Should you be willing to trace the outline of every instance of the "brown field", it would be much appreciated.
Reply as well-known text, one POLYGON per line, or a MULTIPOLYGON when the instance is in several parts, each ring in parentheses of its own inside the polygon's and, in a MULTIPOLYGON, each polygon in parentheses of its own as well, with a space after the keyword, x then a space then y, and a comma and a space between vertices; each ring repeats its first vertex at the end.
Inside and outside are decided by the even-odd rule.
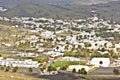
POLYGON ((8 72, 0 71, 0 80, 40 80, 42 79, 38 79, 30 76, 22 75, 24 74, 12 73, 8 72))

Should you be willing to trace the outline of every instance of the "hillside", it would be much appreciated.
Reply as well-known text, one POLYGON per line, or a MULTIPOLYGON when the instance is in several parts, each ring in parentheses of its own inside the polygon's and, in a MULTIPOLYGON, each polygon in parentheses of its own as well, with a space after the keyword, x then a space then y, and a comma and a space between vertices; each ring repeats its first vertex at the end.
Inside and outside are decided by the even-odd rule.
POLYGON ((109 19, 114 18, 112 19, 118 22, 120 22, 120 17, 119 19, 120 15, 120 1, 113 1, 115 2, 111 2, 104 4, 99 4, 94 6, 97 10, 99 14, 100 12, 101 17, 106 17, 104 18, 109 19))
POLYGON ((27 4, 23 4, 19 5, 16 7, 12 9, 11 9, 6 12, 0 15, 4 15, 10 17, 17 16, 21 16, 19 17, 24 16, 28 16, 39 17, 43 17, 41 16, 46 17, 76 17, 81 15, 79 14, 83 12, 84 14, 84 10, 81 9, 85 8, 79 5, 75 6, 77 5, 60 5, 46 4, 48 5, 40 4, 41 5, 30 3, 25 3, 27 4))
POLYGON ((26 16, 41 17, 47 17, 62 18, 66 18, 70 17, 75 18, 80 18, 80 17, 84 18, 90 16, 90 11, 94 8, 96 8, 97 12, 100 13, 100 17, 103 17, 101 18, 105 17, 106 19, 110 19, 112 18, 118 22, 120 21, 119 17, 120 15, 120 1, 112 1, 114 2, 104 3, 93 5, 81 5, 75 4, 77 5, 71 4, 58 4, 60 5, 52 4, 41 4, 27 3, 21 4, 3 13, 0 13, 0 15, 11 17, 17 16, 21 17, 22 16, 26 16))
POLYGON ((112 1, 117 1, 115 0, 0 0, 0 6, 6 6, 4 7, 12 8, 20 4, 27 3, 31 3, 44 4, 86 4, 84 5, 88 4, 95 3, 93 4, 104 3, 112 1))

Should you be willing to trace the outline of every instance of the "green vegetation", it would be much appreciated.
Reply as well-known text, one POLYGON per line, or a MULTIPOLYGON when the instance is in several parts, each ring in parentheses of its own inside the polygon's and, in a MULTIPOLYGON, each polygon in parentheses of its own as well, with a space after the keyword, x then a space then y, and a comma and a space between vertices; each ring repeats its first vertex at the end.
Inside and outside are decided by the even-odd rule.
POLYGON ((26 43, 19 43, 21 44, 17 47, 21 48, 19 47, 24 48, 25 48, 30 46, 30 42, 28 41, 24 42, 26 43))
POLYGON ((5 70, 5 72, 9 72, 11 68, 10 66, 7 66, 5 70))
POLYGON ((51 66, 64 68, 69 66, 70 65, 85 65, 87 63, 84 61, 58 61, 53 64, 51 66))
POLYGON ((104 31, 106 32, 100 31, 102 32, 98 32, 100 33, 96 35, 99 36, 100 36, 104 38, 110 37, 114 37, 115 40, 119 40, 120 38, 120 34, 117 32, 108 32, 104 31))
POLYGON ((80 71, 80 74, 86 75, 87 73, 88 72, 84 69, 86 68, 82 68, 80 71))
POLYGON ((76 73, 76 69, 74 67, 72 71, 74 73, 76 73))
POLYGON ((0 57, 2 57, 2 54, 0 52, 0 57))
POLYGON ((13 26, 13 23, 5 21, 1 21, 0 19, 0 24, 11 26, 13 26))
POLYGON ((56 70, 54 66, 48 66, 48 71, 50 72, 51 71, 55 71, 56 70))
MULTIPOLYGON (((116 59, 120 56, 119 55, 115 53, 111 50, 108 50, 104 48, 103 47, 102 51, 107 51, 110 53, 106 54, 102 54, 99 52, 97 51, 100 49, 96 50, 92 50, 86 49, 88 48, 83 48, 79 46, 78 48, 73 47, 71 50, 72 51, 64 52, 66 53, 62 56, 78 57, 85 57, 87 58, 100 57, 113 58, 117 58, 116 59), (75 53, 74 51, 75 49, 75 53)), ((90 47, 91 45, 89 43, 85 43, 85 45, 86 47, 90 47)), ((66 48, 67 50, 67 47, 66 48)))
POLYGON ((76 31, 80 31, 80 28, 74 27, 71 28, 71 29, 76 31))
POLYGON ((18 67, 14 67, 16 68, 13 68, 12 72, 17 72, 19 68, 18 67))
POLYGON ((94 29, 88 28, 81 28, 81 31, 90 32, 94 29))
POLYGON ((49 60, 49 58, 48 57, 44 57, 40 58, 29 57, 28 59, 32 59, 34 61, 38 61, 39 63, 48 62, 49 60))
POLYGON ((115 75, 119 75, 120 74, 119 69, 116 69, 116 67, 113 71, 113 72, 115 75))
POLYGON ((3 71, 5 69, 4 65, 3 67, 2 65, 0 69, 3 71))
POLYGON ((87 72, 90 73, 96 70, 97 69, 99 68, 97 67, 95 67, 91 69, 87 72))
POLYGON ((47 64, 44 64, 42 67, 43 70, 47 68, 47 64))
POLYGON ((10 57, 14 57, 16 55, 9 53, 1 53, 0 51, 0 57, 5 57, 3 58, 10 57))
POLYGON ((91 44, 89 43, 84 43, 85 45, 85 47, 91 47, 91 44))
MULTIPOLYGON (((6 11, 4 14, 0 14, 4 16, 5 15, 9 17, 18 16, 29 16, 38 17, 42 16, 46 17, 50 17, 59 18, 57 19, 62 18, 68 18, 74 16, 71 14, 75 14, 74 18, 75 17, 79 17, 80 14, 78 14, 82 12, 80 10, 84 11, 83 12, 87 10, 83 9, 83 7, 78 5, 77 6, 75 5, 56 5, 48 4, 50 5, 40 4, 26 3, 24 4, 22 4, 16 7, 11 10, 6 11), (62 15, 59 15, 60 14, 62 15)), ((81 14, 84 16, 87 14, 81 14)))
MULTIPOLYGON (((81 68, 83 69, 79 69, 78 72, 79 74, 86 75, 87 74, 87 70, 86 72, 85 68, 81 68)), ((72 71, 74 73, 76 73, 76 69, 74 67, 72 71)))
POLYGON ((30 73, 34 71, 33 70, 32 68, 29 68, 29 71, 30 73))

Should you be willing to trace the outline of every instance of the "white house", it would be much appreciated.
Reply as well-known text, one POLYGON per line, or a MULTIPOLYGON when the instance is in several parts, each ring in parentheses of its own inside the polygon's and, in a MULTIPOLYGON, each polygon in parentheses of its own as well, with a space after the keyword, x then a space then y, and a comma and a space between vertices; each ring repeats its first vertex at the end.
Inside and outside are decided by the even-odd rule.
POLYGON ((54 32, 48 31, 45 31, 41 32, 40 36, 43 38, 47 39, 50 38, 54 38, 55 37, 54 32))
POLYGON ((81 65, 70 65, 67 69, 67 71, 72 71, 75 67, 76 71, 77 72, 83 68, 88 72, 91 68, 89 66, 81 65))
POLYGON ((65 56, 67 57, 62 57, 62 60, 67 61, 80 61, 80 58, 71 57, 65 56))
POLYGON ((39 61, 33 61, 30 59, 22 61, 13 59, 11 58, 3 59, 3 57, 0 57, 0 66, 5 66, 18 67, 31 68, 38 68, 40 64, 40 63, 37 62, 39 61))
POLYGON ((97 67, 101 66, 104 67, 109 67, 110 63, 110 59, 108 58, 104 58, 98 57, 100 58, 93 58, 90 62, 90 64, 95 65, 97 67))

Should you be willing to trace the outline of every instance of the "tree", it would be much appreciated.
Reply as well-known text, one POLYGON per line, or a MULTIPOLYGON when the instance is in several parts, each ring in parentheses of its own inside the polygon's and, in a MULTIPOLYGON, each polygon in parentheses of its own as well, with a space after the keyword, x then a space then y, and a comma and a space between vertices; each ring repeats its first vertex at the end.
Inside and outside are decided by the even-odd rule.
POLYGON ((107 43, 106 44, 105 42, 104 47, 107 48, 107 43))
POLYGON ((68 50, 69 45, 67 45, 66 44, 65 49, 68 50))
POLYGON ((65 66, 61 67, 62 70, 66 70, 67 69, 69 65, 67 63, 65 66))
POLYGON ((118 75, 120 73, 118 69, 115 68, 113 71, 114 75, 118 75))
POLYGON ((76 69, 74 67, 72 71, 74 73, 76 73, 76 69))
POLYGON ((33 72, 32 68, 29 68, 29 71, 30 73, 33 72))
POLYGON ((4 70, 4 66, 1 66, 1 70, 4 70))
POLYGON ((43 70, 46 69, 47 65, 45 64, 44 63, 42 68, 43 70))
POLYGON ((72 56, 73 55, 72 51, 68 51, 70 52, 65 52, 63 56, 72 56))
POLYGON ((81 74, 86 75, 87 73, 88 72, 84 69, 86 68, 82 68, 80 71, 81 74))
POLYGON ((7 66, 5 72, 9 72, 10 68, 11 69, 9 65, 8 68, 7 66))
POLYGON ((52 66, 48 66, 48 70, 49 72, 52 71, 52 66))
POLYGON ((114 58, 118 59, 119 55, 115 53, 111 56, 114 58))
POLYGON ((83 44, 86 46, 84 47, 91 47, 91 44, 87 42, 83 44))
POLYGON ((50 72, 51 71, 55 71, 56 70, 55 67, 51 66, 48 66, 48 71, 50 72))
POLYGON ((0 58, 2 55, 3 54, 0 54, 0 58))
POLYGON ((9 72, 9 70, 10 69, 6 68, 5 72, 9 72))
POLYGON ((59 48, 57 45, 56 49, 58 50, 59 48))
POLYGON ((81 73, 81 70, 79 68, 78 72, 80 76, 81 73))
POLYGON ((18 71, 18 67, 14 67, 16 68, 13 68, 12 72, 17 72, 18 71))
POLYGON ((103 55, 96 50, 93 50, 91 55, 90 56, 91 58, 96 57, 102 57, 103 55))
POLYGON ((78 45, 78 48, 81 49, 83 47, 80 45, 78 45))

